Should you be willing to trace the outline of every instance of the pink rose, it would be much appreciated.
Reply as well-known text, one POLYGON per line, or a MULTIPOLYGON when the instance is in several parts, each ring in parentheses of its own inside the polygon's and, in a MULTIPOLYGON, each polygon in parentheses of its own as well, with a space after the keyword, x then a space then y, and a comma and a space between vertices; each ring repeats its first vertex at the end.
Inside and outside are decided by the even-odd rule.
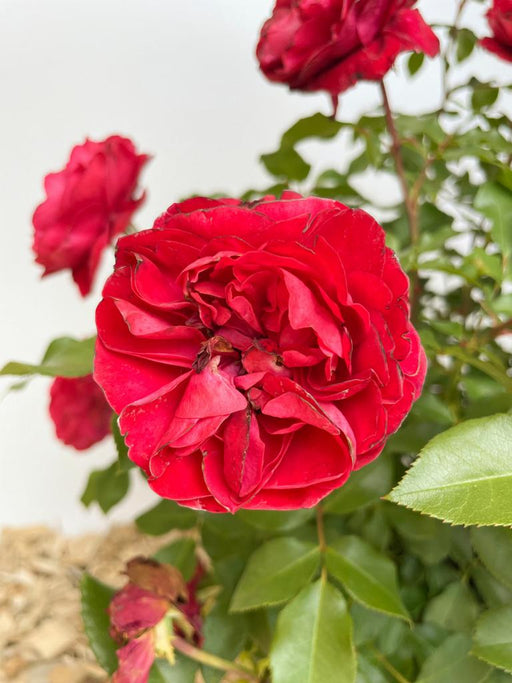
POLYGON ((487 37, 481 40, 481 45, 491 52, 512 63, 512 0, 494 0, 493 5, 487 13, 488 22, 493 33, 493 37, 487 37))
POLYGON ((263 26, 256 53, 262 70, 269 80, 288 84, 291 89, 307 91, 326 90, 336 103, 338 95, 360 80, 381 80, 401 52, 412 50, 424 52, 434 57, 440 49, 438 39, 416 9, 412 9, 416 0, 277 0, 271 17, 263 26))
POLYGON ((49 410, 51 418, 54 423, 57 437, 64 443, 73 447, 78 450, 86 450, 109 434, 111 430, 112 410, 106 401, 103 393, 90 374, 84 377, 72 378, 57 377, 53 382, 50 389, 50 401, 49 410))
POLYGON ((153 229, 119 239, 115 269, 105 286, 96 317, 98 332, 94 375, 120 419, 131 459, 146 472, 151 487, 160 495, 193 508, 222 512, 240 509, 291 509, 312 506, 346 481, 352 471, 373 460, 383 450, 387 437, 399 427, 422 388, 427 362, 417 334, 409 320, 408 281, 391 250, 386 248, 383 229, 363 210, 351 210, 339 202, 286 192, 280 201, 270 197, 247 205, 234 200, 193 199, 174 205, 156 221, 153 229))
POLYGON ((34 211, 33 224, 35 229, 33 247, 37 262, 45 267, 44 275, 71 268, 73 278, 83 296, 89 293, 102 252, 115 236, 126 230, 133 214, 145 198, 135 194, 141 169, 150 157, 137 154, 132 141, 118 136, 112 136, 101 142, 88 141, 73 148, 69 161, 61 172, 47 174, 45 178, 46 200, 34 211))

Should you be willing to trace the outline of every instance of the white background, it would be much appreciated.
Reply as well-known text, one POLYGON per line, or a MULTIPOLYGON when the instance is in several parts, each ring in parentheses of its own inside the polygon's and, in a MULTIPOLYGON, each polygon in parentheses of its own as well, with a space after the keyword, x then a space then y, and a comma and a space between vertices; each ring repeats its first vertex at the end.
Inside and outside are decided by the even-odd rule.
MULTIPOLYGON (((1 235, 0 298, 0 365, 11 359, 37 362, 49 340, 59 335, 86 336, 94 331, 93 317, 101 286, 112 265, 111 252, 105 258, 94 292, 84 301, 66 272, 43 279, 31 253, 31 212, 43 198, 42 179, 47 172, 62 168, 72 147, 87 136, 99 140, 114 132, 133 138, 139 150, 154 155, 141 184, 148 189, 148 200, 135 222, 149 228, 155 217, 174 201, 192 193, 237 192, 269 183, 257 159, 261 152, 274 150, 281 133, 299 117, 319 111, 331 113, 327 96, 292 94, 283 86, 268 83, 259 73, 254 55, 258 32, 274 2, 267 0, 0 0, 0 225, 1 235)), ((109 439, 82 455, 57 442, 47 412, 48 379, 37 378, 23 391, 4 395, 0 405, 0 526, 45 523, 70 533, 101 528, 115 520, 131 519, 155 500, 141 479, 126 501, 105 519, 98 509, 84 509, 78 501, 89 471, 109 465, 115 454, 109 439)), ((399 76, 401 68, 387 77, 393 106, 411 113, 438 103, 440 62, 434 59, 410 84, 399 76)), ((361 84, 341 98, 340 117, 351 118, 378 103, 379 92, 375 84, 361 84)), ((422 0, 417 4, 428 22, 451 21, 459 4, 454 0, 422 0)), ((500 75, 506 64, 478 50, 470 65, 483 78, 500 75)), ((462 21, 483 36, 487 31, 482 5, 471 1, 462 21)), ((347 154, 341 142, 328 152, 330 159, 347 154)), ((383 196, 391 189, 378 185, 372 188, 383 196)), ((8 389, 9 380, 3 380, 0 391, 8 389)))

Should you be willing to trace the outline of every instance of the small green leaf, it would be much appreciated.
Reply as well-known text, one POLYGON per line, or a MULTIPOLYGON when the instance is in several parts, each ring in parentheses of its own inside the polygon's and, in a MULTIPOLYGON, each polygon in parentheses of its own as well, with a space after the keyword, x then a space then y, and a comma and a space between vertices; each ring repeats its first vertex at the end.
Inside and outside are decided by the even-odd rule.
POLYGON ((471 537, 474 549, 486 567, 493 576, 504 584, 510 589, 512 589, 512 530, 507 528, 473 528, 471 531, 471 537))
POLYGON ((191 579, 195 570, 197 562, 195 553, 196 545, 194 540, 190 538, 181 538, 159 549, 154 555, 155 559, 160 562, 169 564, 179 569, 186 581, 191 579))
POLYGON ((474 565, 471 569, 471 578, 479 593, 488 608, 492 609, 512 604, 512 590, 499 581, 488 571, 482 566, 478 564, 474 565))
POLYGON ((129 471, 120 469, 118 461, 115 461, 111 466, 103 470, 94 470, 90 475, 85 489, 80 501, 87 507, 93 502, 97 502, 103 512, 106 513, 123 499, 128 491, 130 483, 129 471))
POLYGON ((390 559, 356 536, 347 536, 339 539, 327 550, 326 559, 326 566, 329 573, 339 580, 352 597, 368 607, 408 620, 409 616, 403 604, 398 591, 396 568, 390 559))
POLYGON ((135 522, 140 531, 149 535, 162 535, 174 529, 188 529, 194 526, 197 521, 197 513, 190 509, 182 507, 173 501, 167 500, 161 500, 157 505, 136 518, 135 522))
POLYGON ((118 661, 116 653, 117 646, 114 640, 109 636, 110 621, 107 611, 110 602, 115 592, 112 588, 100 582, 88 574, 84 574, 80 583, 81 593, 82 617, 85 631, 91 647, 101 667, 111 675, 118 668, 118 661))
POLYGON ((92 337, 84 340, 77 340, 66 336, 52 341, 46 351, 40 364, 35 365, 17 362, 7 363, 0 371, 0 375, 16 375, 20 376, 37 374, 54 377, 75 377, 84 376, 92 373, 93 369, 94 348, 96 338, 92 337))
POLYGON ((281 147, 293 147, 299 142, 305 139, 314 138, 319 138, 326 139, 335 137, 340 130, 345 124, 319 113, 313 115, 299 120, 289 129, 284 133, 281 139, 281 147))
POLYGON ((354 683, 356 675, 356 661, 352 638, 352 626, 345 602, 340 592, 324 580, 320 580, 304 589, 281 612, 278 619, 270 656, 273 683, 326 683, 332 681, 338 683, 354 683))
POLYGON ((318 565, 319 559, 319 552, 318 547, 311 543, 302 542, 292 538, 279 538, 267 542, 252 554, 245 570, 235 590, 230 609, 234 612, 243 611, 280 603, 290 599, 305 585, 310 581, 318 565))
POLYGON ((475 110, 479 110, 485 107, 488 107, 495 103, 499 95, 499 88, 485 83, 479 83, 474 87, 471 99, 472 106, 475 110))
POLYGON ((489 675, 490 669, 487 665, 470 655, 471 641, 468 636, 457 633, 444 641, 425 661, 417 679, 415 683, 484 683, 489 675))
POLYGON ((301 509, 303 510, 283 511, 264 511, 242 510, 237 513, 238 517, 248 524, 257 529, 268 532, 286 532, 292 530, 308 521, 314 514, 314 509, 301 509))
POLYGON ((265 154, 260 157, 262 162, 270 173, 277 177, 283 177, 289 180, 294 180, 301 181, 306 179, 309 173, 311 167, 300 155, 293 147, 281 148, 273 153, 265 154))
POLYGON ((393 505, 385 506, 386 515, 391 523, 402 538, 408 549, 412 554, 418 556, 425 564, 430 565, 436 564, 447 556, 450 550, 452 541, 449 527, 445 525, 439 520, 422 515, 409 509, 393 505))
POLYGON ((421 52, 412 53, 408 60, 407 65, 409 73, 412 76, 416 74, 424 63, 425 54, 421 52))
POLYGON ((345 515, 377 500, 382 496, 389 492, 394 482, 394 466, 390 454, 383 454, 373 462, 352 474, 346 484, 325 499, 323 506, 325 513, 345 515))
POLYGON ((509 260, 512 255, 512 192, 498 183, 488 182, 480 187, 475 198, 475 208, 489 218, 492 223, 491 233, 495 241, 499 246, 503 255, 509 260))
POLYGON ((136 466, 128 457, 128 450, 123 437, 120 432, 118 424, 118 417, 114 414, 111 423, 112 433, 117 451, 118 457, 118 465, 121 470, 126 471, 136 466))
POLYGON ((481 616, 477 623, 473 639, 473 643, 472 654, 492 665, 512 673, 512 606, 508 606, 486 612, 481 616))
MULTIPOLYGON (((229 614, 226 601, 221 597, 206 617, 203 626, 204 641, 203 650, 225 659, 233 661, 243 649, 248 637, 248 630, 247 615, 241 614, 229 614)), ((203 666, 202 672, 206 683, 216 683, 224 678, 224 672, 209 667, 203 666)))
POLYGON ((512 483, 512 460, 510 456, 510 444, 512 440, 512 415, 496 415, 491 417, 468 420, 433 438, 421 452, 419 457, 399 484, 388 496, 389 500, 454 524, 476 525, 512 525, 512 498, 509 494, 512 483))
POLYGON ((462 62, 470 56, 474 49, 477 38, 473 32, 466 28, 458 29, 457 38, 456 57, 458 62, 462 62))
POLYGON ((479 608, 473 594, 465 584, 458 581, 448 585, 443 592, 431 600, 428 605, 423 616, 423 621, 435 623, 448 630, 460 632, 471 632, 479 612, 479 608))

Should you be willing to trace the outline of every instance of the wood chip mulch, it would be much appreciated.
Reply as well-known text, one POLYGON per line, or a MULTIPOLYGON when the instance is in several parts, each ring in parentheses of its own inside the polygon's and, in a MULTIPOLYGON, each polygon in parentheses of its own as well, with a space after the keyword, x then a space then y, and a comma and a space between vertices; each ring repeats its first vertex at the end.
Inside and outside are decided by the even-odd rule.
POLYGON ((137 555, 150 555, 175 537, 177 532, 154 538, 143 535, 132 526, 113 527, 107 534, 89 534, 70 538, 44 527, 5 528, 0 537, 0 681, 8 683, 103 683, 109 679, 96 663, 83 632, 80 615, 79 583, 83 572, 87 571, 106 583, 116 587, 122 586, 127 579, 121 574, 126 561, 137 555))

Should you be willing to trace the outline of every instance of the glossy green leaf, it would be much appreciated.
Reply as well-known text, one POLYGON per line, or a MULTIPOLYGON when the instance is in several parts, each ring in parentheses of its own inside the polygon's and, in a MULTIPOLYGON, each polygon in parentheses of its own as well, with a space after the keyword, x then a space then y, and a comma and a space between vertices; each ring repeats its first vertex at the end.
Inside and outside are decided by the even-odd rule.
POLYGON ((111 675, 118 668, 118 661, 116 653, 117 646, 114 640, 109 636, 110 621, 107 611, 110 602, 115 592, 111 587, 105 585, 88 574, 84 574, 80 583, 81 595, 81 610, 84 629, 89 641, 91 648, 94 653, 99 664, 111 675))
POLYGON ((0 375, 42 375, 54 377, 76 377, 88 375, 93 371, 94 348, 96 338, 92 337, 84 340, 78 340, 68 337, 63 337, 54 340, 50 343, 40 364, 29 364, 18 362, 8 362, 0 371, 0 375))
POLYGON ((509 494, 512 486, 512 459, 510 455, 510 445, 512 441, 512 415, 496 415, 495 416, 466 421, 435 437, 427 445, 401 482, 388 496, 389 500, 455 524, 478 525, 512 525, 512 498, 509 494))
POLYGON ((390 454, 383 454, 373 462, 352 474, 344 485, 325 499, 323 506, 325 513, 343 515, 376 501, 381 497, 389 492, 394 482, 394 466, 390 454))
POLYGON ((432 622, 441 626, 447 630, 461 632, 471 632, 479 612, 479 607, 473 594, 466 584, 458 581, 450 584, 438 595, 429 602, 423 616, 424 622, 432 622))
POLYGON ((321 579, 312 585, 306 587, 280 613, 270 654, 270 660, 273 683, 325 683, 332 681, 338 683, 354 683, 356 674, 356 660, 352 640, 352 626, 345 602, 340 592, 326 581, 321 579))
POLYGON ((475 208, 483 213, 492 223, 491 233, 494 239, 499 246, 504 256, 510 259, 512 252, 512 231, 510 226, 512 225, 512 191, 497 183, 492 182, 488 182, 480 187, 475 198, 475 208))
POLYGON ((268 605, 278 604, 292 598, 305 585, 310 581, 319 563, 319 551, 316 545, 299 541, 293 538, 279 538, 267 542, 252 554, 234 593, 231 605, 231 611, 235 612, 253 609, 268 605))
POLYGON ((238 517, 251 526, 262 531, 271 532, 285 532, 290 531, 303 524, 314 516, 314 509, 301 509, 303 510, 283 511, 264 511, 240 510, 237 514, 238 517))
POLYGON ((326 564, 328 572, 339 581, 352 597, 366 606, 408 620, 409 616, 399 596, 396 569, 392 561, 356 536, 348 536, 338 539, 328 550, 326 556, 326 564))
POLYGON ((474 564, 471 569, 471 578, 481 597, 488 608, 497 608, 503 606, 512 604, 512 590, 499 581, 487 570, 479 564, 474 564))
POLYGON ((386 505, 385 511, 388 518, 395 529, 402 538, 408 550, 422 560, 425 564, 430 565, 436 564, 447 556, 450 550, 452 542, 450 528, 437 519, 431 518, 411 510, 393 505, 386 505))
POLYGON ((506 528, 472 528, 471 535, 473 546, 479 557, 483 563, 492 575, 510 589, 512 589, 512 529, 506 528))
POLYGON ((111 466, 103 470, 94 470, 90 475, 85 489, 82 495, 81 500, 85 507, 89 507, 91 503, 96 502, 104 513, 106 513, 123 499, 129 490, 130 482, 130 476, 128 471, 121 469, 117 460, 111 466))
POLYGON ((512 606, 508 606, 486 612, 480 617, 477 623, 473 639, 472 654, 492 665, 512 673, 512 606))
POLYGON ((156 506, 136 518, 135 522, 140 531, 149 535, 162 535, 174 529, 187 529, 193 527, 197 521, 197 513, 191 509, 185 508, 170 500, 161 500, 156 506))
POLYGON ((474 49, 476 42, 476 37, 473 32, 466 28, 458 29, 456 48, 456 56, 458 62, 462 62, 470 56, 474 49))
POLYGON ((470 655, 471 641, 468 636, 461 634, 454 634, 446 639, 426 660, 415 683, 484 683, 491 671, 489 666, 470 655))
POLYGON ((160 562, 169 564, 179 569, 186 581, 191 579, 196 568, 197 563, 195 551, 196 547, 195 541, 190 538, 181 538, 159 549, 154 555, 155 559, 160 562))

